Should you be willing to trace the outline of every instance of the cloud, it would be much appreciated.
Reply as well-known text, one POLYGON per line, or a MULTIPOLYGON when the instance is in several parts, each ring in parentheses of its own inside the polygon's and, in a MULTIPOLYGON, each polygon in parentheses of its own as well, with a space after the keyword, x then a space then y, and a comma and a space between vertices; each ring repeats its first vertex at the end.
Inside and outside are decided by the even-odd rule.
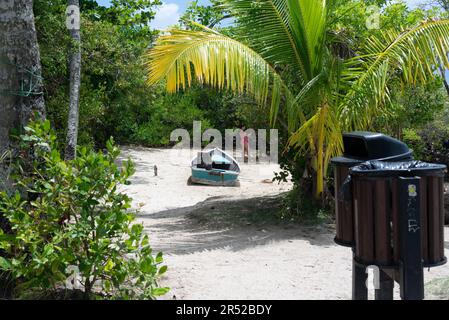
POLYGON ((406 0, 405 2, 407 3, 409 8, 413 9, 418 7, 422 5, 425 5, 431 3, 430 1, 420 0, 406 0))
POLYGON ((181 15, 179 5, 175 3, 163 3, 156 11, 155 19, 150 22, 151 27, 161 30, 165 29, 170 26, 178 23, 179 19, 181 15))

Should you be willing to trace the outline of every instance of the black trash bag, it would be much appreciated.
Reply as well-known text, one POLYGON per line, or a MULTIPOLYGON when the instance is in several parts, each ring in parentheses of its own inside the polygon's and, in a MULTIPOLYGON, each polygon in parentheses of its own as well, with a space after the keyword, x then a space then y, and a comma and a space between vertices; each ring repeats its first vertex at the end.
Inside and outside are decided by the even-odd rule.
POLYGON ((429 163, 418 161, 393 162, 373 161, 369 161, 361 164, 350 169, 350 175, 373 177, 385 177, 408 176, 444 176, 447 169, 446 165, 429 163))

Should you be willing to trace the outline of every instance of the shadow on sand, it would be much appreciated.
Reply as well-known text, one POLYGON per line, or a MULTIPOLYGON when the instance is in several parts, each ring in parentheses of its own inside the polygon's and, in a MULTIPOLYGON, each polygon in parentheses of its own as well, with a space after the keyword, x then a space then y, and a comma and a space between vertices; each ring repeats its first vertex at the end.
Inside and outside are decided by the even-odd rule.
POLYGON ((221 197, 210 198, 194 206, 163 211, 152 214, 141 213, 138 217, 143 223, 152 240, 153 249, 162 251, 166 254, 188 254, 207 250, 222 249, 237 251, 274 242, 301 240, 306 241, 313 245, 329 247, 335 245, 333 241, 334 231, 332 225, 301 225, 294 223, 285 222, 279 219, 277 213, 280 209, 280 196, 268 196, 264 197, 234 200, 221 197))

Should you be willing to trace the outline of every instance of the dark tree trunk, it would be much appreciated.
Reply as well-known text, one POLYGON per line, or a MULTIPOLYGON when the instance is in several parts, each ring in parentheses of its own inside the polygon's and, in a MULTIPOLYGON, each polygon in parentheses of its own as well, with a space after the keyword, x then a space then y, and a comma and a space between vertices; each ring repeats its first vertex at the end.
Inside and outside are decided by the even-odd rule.
MULTIPOLYGON (((8 159, 15 151, 16 143, 10 139, 11 130, 14 130, 19 133, 36 112, 43 118, 45 114, 42 90, 40 57, 34 21, 33 6, 32 0, 0 0, 0 190, 12 191, 13 188, 9 181, 9 172, 10 166, 8 159)), ((8 272, 0 270, 0 299, 11 297, 14 284, 8 272)), ((0 227, 7 232, 9 226, 0 214, 0 227)), ((0 249, 0 255, 4 254, 0 249)))
MULTIPOLYGON (((20 130, 28 122, 35 112, 39 113, 41 117, 45 117, 44 101, 42 89, 40 55, 34 21, 33 6, 33 0, 0 0, 0 7, 0 157, 5 154, 6 150, 10 150, 14 147, 11 143, 10 134, 13 129, 20 130)), ((0 181, 5 181, 5 161, 0 166, 0 181)), ((6 186, 0 182, 0 189, 6 186)))
POLYGON ((69 21, 67 21, 72 41, 70 56, 70 88, 69 109, 67 133, 66 141, 65 158, 68 160, 74 159, 76 155, 76 148, 78 135, 79 117, 79 100, 80 92, 81 70, 81 40, 79 22, 79 0, 68 0, 69 11, 68 14, 69 21), (75 7, 75 10, 71 10, 70 6, 75 7))

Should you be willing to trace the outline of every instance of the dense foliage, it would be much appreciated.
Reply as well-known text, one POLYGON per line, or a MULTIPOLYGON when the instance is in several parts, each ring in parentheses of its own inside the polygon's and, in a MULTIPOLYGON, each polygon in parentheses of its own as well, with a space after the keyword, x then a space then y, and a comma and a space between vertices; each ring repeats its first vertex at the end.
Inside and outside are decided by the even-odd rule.
MULTIPOLYGON (((414 152, 415 157, 418 159, 429 162, 445 164, 449 167, 449 115, 447 111, 438 113, 439 119, 425 124, 420 129, 403 129, 403 139, 414 152)), ((445 178, 449 178, 447 174, 445 178)))
MULTIPOLYGON (((202 121, 204 130, 211 126, 218 129, 234 128, 246 119, 248 107, 244 97, 237 98, 227 93, 218 93, 211 89, 197 86, 196 90, 185 92, 175 96, 167 94, 161 84, 150 88, 146 84, 146 75, 143 68, 142 55, 159 33, 149 28, 148 23, 154 16, 154 8, 160 1, 112 1, 111 7, 107 8, 100 6, 94 1, 82 2, 82 64, 79 144, 97 147, 103 147, 109 137, 113 136, 118 143, 128 143, 152 146, 168 146, 171 131, 178 128, 192 129, 193 120, 202 121)), ((49 1, 34 1, 37 28, 42 60, 46 103, 49 118, 57 133, 58 141, 65 141, 68 110, 68 51, 70 40, 64 23, 66 2, 61 0, 49 1)), ((189 20, 203 19, 204 14, 196 14, 194 10, 200 10, 201 6, 191 8, 189 20)), ((204 10, 214 17, 219 17, 209 7, 204 10)))
POLYGON ((408 10, 406 4, 372 0, 361 1, 275 0, 222 0, 223 8, 236 18, 236 32, 229 34, 198 24, 189 30, 174 29, 157 39, 156 45, 150 49, 147 58, 149 84, 166 81, 168 92, 178 92, 192 86, 195 81, 223 90, 250 95, 257 103, 268 107, 272 123, 287 132, 288 146, 297 150, 297 159, 306 161, 302 177, 312 181, 311 192, 317 200, 324 200, 326 194, 325 181, 330 169, 330 159, 343 152, 342 133, 346 131, 382 129, 389 132, 381 123, 396 121, 402 125, 423 121, 436 109, 443 105, 435 94, 441 86, 442 81, 432 87, 435 77, 444 76, 444 70, 449 67, 447 52, 449 48, 449 19, 437 10, 408 10), (416 116, 406 123, 403 119, 412 113, 416 116), (435 91, 425 98, 428 89, 435 91), (419 99, 427 99, 420 106, 419 99), (417 106, 414 112, 409 106, 417 106), (431 94, 437 98, 432 101, 431 94))
POLYGON ((16 191, 11 194, 4 192, 0 193, 0 211, 6 223, 0 231, 0 270, 8 273, 17 297, 54 297, 68 289, 78 288, 86 299, 107 297, 124 299, 151 298, 164 293, 168 290, 157 286, 156 277, 166 272, 167 266, 161 266, 162 254, 153 255, 148 236, 143 233, 143 226, 134 222, 135 214, 130 210, 131 198, 119 191, 120 185, 126 184, 134 169, 131 161, 125 161, 120 169, 116 163, 120 151, 111 140, 107 142, 107 152, 95 152, 80 147, 77 159, 67 162, 62 159, 56 143, 56 138, 48 121, 30 124, 21 138, 20 151, 15 162, 12 177, 16 191))
POLYGON ((11 179, 0 184, 12 183, 14 192, 0 192, 0 292, 7 288, 14 297, 74 298, 151 299, 166 293, 169 288, 160 288, 156 280, 167 270, 160 253, 153 253, 142 225, 136 223, 130 198, 119 190, 134 172, 130 160, 118 165, 119 150, 110 137, 121 143, 168 147, 170 134, 176 128, 191 129, 193 121, 202 121, 202 130, 212 127, 221 130, 238 127, 266 128, 271 125, 280 129, 281 171, 274 176, 279 181, 294 180, 295 188, 283 200, 282 218, 304 221, 310 218, 323 220, 325 212, 311 197, 311 190, 323 200, 329 200, 326 186, 332 186, 329 158, 341 151, 341 131, 363 129, 382 132, 403 139, 413 150, 417 159, 449 165, 448 86, 444 67, 448 67, 447 51, 449 23, 438 19, 447 18, 449 8, 447 0, 435 1, 442 6, 410 10, 403 1, 371 0, 300 1, 286 0, 212 0, 212 6, 200 5, 198 1, 191 1, 177 28, 165 36, 149 26, 160 0, 112 0, 110 6, 104 7, 94 0, 81 1, 82 23, 82 68, 79 141, 82 146, 73 161, 64 161, 59 151, 67 130, 69 74, 68 58, 71 41, 65 25, 66 0, 35 0, 34 7, 43 71, 48 121, 31 123, 20 138, 20 151, 0 154, 0 166, 10 165, 11 179), (190 46, 193 40, 202 43, 207 54, 200 57, 190 46), (367 22, 376 11, 379 7, 379 28, 369 28, 367 22), (186 68, 183 72, 165 72, 175 59, 186 68), (173 42, 186 54, 174 56, 173 42), (222 27, 222 19, 230 19, 232 26, 222 27), (145 54, 150 48, 154 54, 147 62, 145 54), (193 79, 195 63, 201 76, 193 79), (154 50, 156 41, 162 49, 166 46, 171 50, 154 50), (150 71, 150 82, 145 67, 146 63, 150 71))
POLYGON ((197 22, 202 25, 211 26, 215 26, 223 20, 229 16, 224 9, 220 4, 220 0, 211 0, 211 5, 199 5, 198 0, 190 1, 185 13, 181 16, 180 20, 180 24, 188 28, 196 28, 191 22, 197 22))
MULTIPOLYGON (((151 29, 148 23, 154 16, 155 9, 161 2, 157 0, 113 0, 110 7, 103 7, 93 0, 81 1, 82 21, 82 52, 83 56, 80 127, 80 144, 103 148, 109 136, 113 136, 118 143, 139 144, 150 146, 168 146, 170 132, 177 128, 191 129, 193 120, 202 121, 202 130, 212 127, 220 130, 242 126, 258 128, 265 128, 269 126, 270 105, 259 107, 256 100, 245 94, 237 94, 224 90, 219 92, 207 85, 193 81, 191 90, 181 90, 176 94, 166 94, 164 82, 148 87, 146 83, 147 77, 143 69, 143 54, 159 38, 159 32, 151 29)), ((415 26, 422 21, 446 17, 448 13, 435 6, 429 6, 425 9, 409 9, 403 1, 391 2, 383 0, 335 0, 328 21, 326 50, 338 57, 334 60, 328 59, 323 62, 326 78, 331 79, 327 84, 319 82, 320 87, 328 87, 323 92, 311 90, 310 96, 333 98, 327 94, 339 84, 341 93, 347 90, 337 80, 341 59, 350 58, 370 47, 369 39, 373 37, 381 38, 385 30, 398 33, 415 26), (379 7, 379 28, 369 28, 367 22, 374 13, 372 5, 379 7)), ((67 54, 70 42, 64 24, 65 1, 59 0, 47 1, 35 0, 36 21, 42 56, 48 114, 60 142, 65 139, 68 99, 68 81, 67 54)), ((382 102, 384 106, 367 128, 402 138, 404 129, 419 133, 425 124, 431 122, 437 113, 446 107, 447 96, 440 79, 404 86, 400 72, 390 72, 389 76, 389 97, 382 102)), ((259 43, 267 48, 259 48, 256 36, 270 26, 268 19, 262 28, 251 31, 254 15, 262 19, 258 6, 254 5, 240 16, 221 5, 222 1, 212 1, 212 6, 202 5, 197 1, 191 1, 185 13, 180 20, 178 28, 200 30, 192 21, 209 26, 228 36, 263 52, 269 57, 271 45, 278 42, 266 40, 272 37, 278 37, 278 33, 268 34, 265 40, 259 43), (223 18, 229 18, 221 24, 223 18)), ((280 161, 283 170, 278 177, 291 174, 295 182, 306 188, 312 188, 314 166, 309 166, 310 158, 289 151, 281 155, 280 161)), ((296 80, 292 72, 293 64, 280 63, 274 64, 292 92, 297 92, 304 84, 296 80)), ((301 121, 293 121, 281 112, 276 126, 280 129, 281 143, 280 150, 284 150, 289 141, 289 127, 295 128, 301 121)), ((311 116, 315 109, 306 106, 317 99, 307 99, 303 105, 306 117, 311 116)), ((285 104, 285 99, 278 96, 273 99, 285 104)), ((274 58, 279 59, 284 52, 280 50, 274 58)), ((273 100, 270 92, 267 101, 273 100)), ((329 176, 330 168, 323 175, 329 176)), ((298 146, 308 145, 302 141, 298 146)))

